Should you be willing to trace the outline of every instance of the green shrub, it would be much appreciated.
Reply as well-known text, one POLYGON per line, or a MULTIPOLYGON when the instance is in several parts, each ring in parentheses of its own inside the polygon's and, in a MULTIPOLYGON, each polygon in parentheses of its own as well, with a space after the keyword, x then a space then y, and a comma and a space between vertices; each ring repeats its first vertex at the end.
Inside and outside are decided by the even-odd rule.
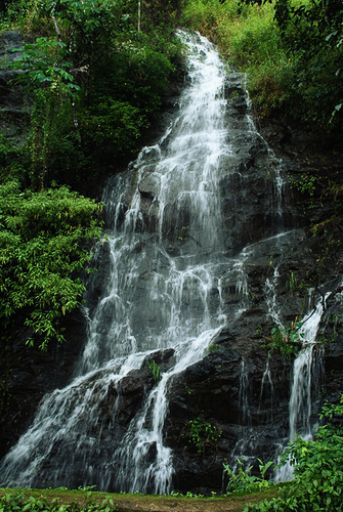
POLYGON ((270 116, 274 113, 281 115, 287 120, 311 126, 315 123, 320 125, 324 135, 333 135, 342 124, 343 116, 342 61, 343 53, 342 10, 337 8, 334 1, 320 2, 309 0, 227 0, 223 3, 212 0, 189 0, 185 9, 185 22, 192 27, 202 31, 218 44, 224 56, 233 64, 248 73, 248 84, 254 105, 260 116, 270 116))
POLYGON ((116 508, 111 500, 103 500, 100 504, 89 499, 86 500, 85 504, 72 503, 70 504, 62 504, 57 500, 49 500, 44 497, 36 497, 32 496, 28 497, 22 495, 18 493, 12 493, 8 492, 4 496, 0 497, 0 512, 80 512, 115 512, 116 508))
POLYGON ((139 109, 126 102, 114 100, 111 98, 107 98, 96 106, 91 113, 84 115, 81 119, 81 129, 83 133, 83 140, 85 145, 89 148, 89 152, 92 152, 92 146, 95 147, 95 152, 100 155, 101 161, 110 162, 114 155, 121 158, 131 156, 137 148, 138 142, 140 139, 142 130, 147 124, 146 118, 142 115, 139 109))
POLYGON ((274 465, 274 463, 270 461, 265 464, 258 458, 259 466, 260 476, 252 474, 253 469, 252 465, 245 467, 243 461, 238 459, 236 468, 224 463, 224 473, 229 479, 226 491, 226 494, 239 493, 249 493, 263 490, 272 485, 266 478, 268 473, 274 465))
POLYGON ((256 108, 262 116, 270 115, 273 111, 282 109, 286 101, 290 99, 289 87, 293 77, 292 63, 283 48, 280 31, 274 16, 274 6, 268 3, 261 6, 251 5, 245 5, 238 0, 228 0, 223 3, 215 2, 211 0, 191 0, 187 5, 185 11, 185 22, 206 34, 218 44, 224 56, 233 64, 248 73, 248 85, 256 108))
POLYGON ((221 430, 211 423, 207 421, 203 420, 199 417, 189 421, 186 426, 187 428, 187 437, 190 443, 196 450, 199 454, 203 453, 208 449, 213 449, 216 445, 220 438, 222 434, 221 430))
POLYGON ((26 5, 18 3, 17 18, 22 17, 26 20, 23 25, 30 34, 32 42, 24 44, 14 66, 24 71, 18 77, 26 86, 32 103, 29 142, 26 152, 30 157, 30 186, 38 190, 50 185, 53 180, 93 193, 97 176, 102 179, 130 160, 139 149, 145 131, 156 118, 167 96, 175 65, 180 66, 181 45, 175 36, 176 13, 179 7, 179 0, 164 2, 159 0, 144 6, 143 31, 138 32, 136 24, 137 3, 118 0, 38 0, 33 0, 26 5), (32 33, 39 37, 32 39, 32 33), (160 14, 155 16, 156 8, 160 14))
POLYGON ((281 497, 245 508, 245 512, 261 512, 293 510, 297 512, 334 512, 341 510, 343 489, 343 429, 342 425, 343 405, 343 394, 338 405, 328 405, 323 408, 321 417, 322 421, 328 423, 319 428, 314 440, 308 441, 298 438, 285 453, 285 457, 289 457, 294 467, 294 480, 286 487, 281 497))
POLYGON ((269 350, 274 350, 280 352, 284 355, 289 356, 296 356, 301 349, 302 345, 302 341, 299 332, 302 324, 299 322, 294 322, 290 327, 282 329, 278 326, 273 326, 270 337, 267 339, 266 348, 269 350))
POLYGON ((153 360, 151 360, 148 362, 148 366, 151 373, 153 379, 156 384, 160 379, 161 377, 161 369, 159 365, 153 360))
POLYGON ((80 278, 81 273, 90 260, 90 242, 99 235, 99 221, 100 205, 73 192, 64 187, 34 193, 28 190, 21 192, 18 182, 12 181, 0 186, 0 296, 1 302, 0 317, 4 327, 2 335, 10 337, 10 333, 14 334, 21 323, 27 332, 26 343, 31 345, 36 343, 44 350, 52 340, 62 341, 64 337, 61 328, 62 318, 80 305, 84 291, 84 285, 80 278))

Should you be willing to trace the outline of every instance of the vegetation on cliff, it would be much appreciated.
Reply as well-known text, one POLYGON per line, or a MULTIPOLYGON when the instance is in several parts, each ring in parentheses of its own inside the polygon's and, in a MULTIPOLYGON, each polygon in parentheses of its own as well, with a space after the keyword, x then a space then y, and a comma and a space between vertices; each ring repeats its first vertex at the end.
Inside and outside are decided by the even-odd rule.
POLYGON ((81 272, 89 262, 90 241, 99 233, 101 205, 69 190, 66 186, 89 196, 98 195, 105 178, 123 166, 137 152, 148 129, 156 119, 167 97, 173 73, 180 67, 180 47, 174 34, 180 4, 177 0, 143 2, 139 27, 136 1, 108 0, 17 0, 3 5, 2 29, 19 31, 21 43, 7 51, 0 65, 6 74, 11 69, 12 77, 6 87, 19 90, 29 115, 23 137, 13 137, 6 114, 0 114, 3 127, 0 143, 1 208, 0 227, 1 245, 0 256, 1 298, 0 316, 5 324, 0 337, 4 342, 16 336, 45 349, 51 340, 63 340, 62 319, 81 303, 84 290, 81 272))
POLYGON ((335 0, 189 0, 186 6, 184 16, 185 22, 211 37, 219 46, 230 62, 248 73, 249 88, 255 108, 260 116, 280 115, 289 122, 311 126, 332 138, 342 126, 343 116, 342 61, 343 53, 342 10, 335 0))
POLYGON ((0 293, 1 303, 0 316, 2 323, 2 336, 13 336, 13 329, 20 336, 20 331, 26 331, 26 343, 31 345, 38 344, 40 348, 46 348, 51 339, 61 341, 64 339, 61 329, 61 319, 81 303, 84 291, 84 287, 79 274, 90 260, 90 250, 89 243, 99 234, 97 217, 102 205, 70 191, 65 187, 52 188, 35 193, 28 189, 22 192, 18 181, 8 181, 0 187, 0 238, 1 242, 0 257, 0 293))

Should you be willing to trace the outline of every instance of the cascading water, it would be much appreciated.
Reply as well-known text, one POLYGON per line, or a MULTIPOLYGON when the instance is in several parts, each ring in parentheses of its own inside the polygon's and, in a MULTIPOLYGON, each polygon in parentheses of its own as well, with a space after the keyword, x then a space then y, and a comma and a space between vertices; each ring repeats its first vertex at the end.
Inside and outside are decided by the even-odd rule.
MULTIPOLYGON (((320 297, 315 307, 302 319, 298 334, 302 347, 293 364, 293 376, 289 406, 289 441, 294 441, 298 435, 309 440, 312 436, 312 425, 311 421, 313 397, 312 398, 313 385, 313 381, 316 357, 315 352, 316 346, 315 342, 327 299, 331 295, 328 292, 324 297, 320 297)), ((291 479, 293 475, 293 467, 288 459, 285 464, 278 469, 275 476, 275 481, 286 481, 291 479)))
POLYGON ((294 362, 293 371, 293 379, 289 409, 290 409, 289 430, 289 437, 292 442, 298 433, 305 437, 309 437, 312 432, 311 424, 312 406, 312 387, 313 369, 315 356, 314 352, 316 339, 320 323, 324 310, 326 300, 330 293, 325 296, 320 298, 315 308, 307 315, 303 318, 302 324, 299 330, 299 334, 303 347, 294 362))
POLYGON ((109 251, 110 267, 108 282, 96 307, 89 314, 89 336, 79 366, 79 373, 68 386, 45 397, 31 426, 1 463, 1 484, 12 486, 95 484, 98 488, 164 493, 170 491, 173 472, 172 450, 164 444, 163 430, 168 404, 168 389, 176 375, 203 358, 206 350, 227 320, 222 307, 221 285, 224 274, 233 273, 237 289, 243 298, 232 311, 233 318, 244 309, 246 298, 246 280, 242 268, 245 257, 231 259, 225 256, 218 186, 220 162, 232 154, 225 128, 224 67, 212 45, 203 36, 179 33, 189 52, 187 61, 190 83, 181 97, 178 117, 157 145, 143 150, 129 172, 118 178, 111 193, 107 192, 108 213, 114 216, 114 227, 104 242, 109 251), (147 394, 142 406, 130 421, 126 433, 118 426, 117 415, 123 384, 153 356, 170 348, 174 350, 168 368, 162 373, 158 383, 147 394))
POLYGON ((250 412, 248 396, 249 376, 248 371, 246 367, 246 363, 244 359, 242 359, 241 364, 240 384, 239 395, 240 408, 242 417, 243 424, 247 425, 251 425, 251 416, 250 412))
POLYGON ((284 330, 284 326, 282 321, 279 307, 277 303, 277 286, 280 275, 279 272, 279 265, 275 265, 274 271, 272 279, 266 278, 265 289, 267 309, 268 310, 267 314, 279 329, 284 330))
POLYGON ((270 415, 272 420, 273 406, 273 399, 274 387, 271 373, 270 364, 271 355, 268 353, 265 369, 262 376, 262 377, 259 400, 259 410, 260 412, 262 402, 265 396, 265 395, 269 395, 271 404, 270 409, 270 415))
MULTIPOLYGON (((143 149, 128 171, 112 179, 104 194, 109 228, 97 250, 100 269, 90 286, 95 292, 87 308, 89 334, 72 382, 63 389, 57 389, 43 399, 32 425, 0 464, 0 486, 67 486, 94 485, 100 489, 140 492, 167 493, 172 489, 175 462, 172 450, 166 440, 169 406, 173 390, 189 368, 203 359, 211 343, 230 330, 230 344, 238 330, 244 336, 253 324, 253 315, 263 321, 268 318, 282 330, 282 306, 278 294, 283 264, 289 252, 303 240, 301 230, 284 230, 282 162, 277 159, 256 129, 249 113, 249 100, 243 75, 233 72, 227 73, 215 49, 205 38, 180 31, 180 37, 188 49, 187 64, 189 82, 181 96, 176 117, 157 144, 143 149), (255 296, 266 305, 257 310, 255 296)), ((263 414, 270 423, 273 394, 277 392, 278 379, 272 379, 273 361, 269 354, 261 373, 261 388, 250 385, 256 368, 244 343, 254 337, 248 336, 237 343, 237 380, 228 391, 237 390, 238 428, 234 447, 226 445, 225 460, 231 455, 248 461, 255 457, 265 425, 255 425, 256 417, 263 414)), ((305 344, 295 366, 290 411, 290 431, 300 428, 305 432, 310 422, 311 410, 306 410, 313 346, 305 344)), ((319 304, 313 315, 304 318, 301 336, 308 342, 321 312, 319 304)), ((276 434, 273 438, 274 447, 279 440, 276 434)))

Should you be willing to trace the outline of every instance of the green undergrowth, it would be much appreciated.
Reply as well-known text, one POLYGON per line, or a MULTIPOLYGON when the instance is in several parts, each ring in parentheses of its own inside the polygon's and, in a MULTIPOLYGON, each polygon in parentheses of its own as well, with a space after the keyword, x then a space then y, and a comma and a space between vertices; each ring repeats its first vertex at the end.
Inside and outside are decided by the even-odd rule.
POLYGON ((183 494, 175 492, 167 496, 121 493, 115 493, 95 492, 90 488, 71 490, 65 488, 49 489, 0 489, 0 512, 15 512, 19 511, 36 512, 105 512, 142 510, 146 511, 153 510, 161 510, 165 511, 172 510, 192 511, 196 509, 205 512, 215 511, 217 506, 223 507, 227 504, 233 512, 242 510, 246 503, 250 503, 277 496, 279 491, 279 485, 274 488, 265 489, 258 492, 234 492, 230 497, 221 495, 204 496, 191 493, 183 494))
POLYGON ((286 510, 300 512, 334 512, 341 510, 343 489, 343 429, 342 425, 343 405, 343 396, 342 394, 339 403, 324 406, 321 415, 322 424, 316 433, 313 440, 304 440, 299 438, 292 443, 286 451, 283 457, 283 463, 287 460, 294 466, 294 478, 282 492, 280 496, 246 508, 246 512, 281 512, 286 510))
POLYGON ((68 503, 63 503, 62 500, 57 497, 50 497, 44 493, 36 494, 32 493, 29 497, 26 493, 19 492, 15 493, 6 491, 2 497, 0 497, 0 512, 15 512, 19 511, 26 512, 114 512, 116 508, 113 501, 110 497, 104 497, 98 502, 93 500, 91 496, 86 496, 81 499, 76 499, 68 503))
MULTIPOLYGON (((180 74, 182 48, 175 34, 179 0, 164 2, 157 0, 143 4, 140 29, 137 24, 137 2, 120 0, 18 0, 9 5, 3 19, 3 29, 13 28, 19 30, 24 40, 17 45, 19 52, 13 66, 20 70, 16 81, 27 90, 26 95, 31 104, 31 117, 27 142, 24 173, 34 187, 48 186, 52 180, 72 186, 83 192, 94 194, 95 184, 122 167, 137 153, 149 128, 157 121, 168 95, 171 82, 180 74)), ((5 68, 10 65, 6 57, 0 64, 5 68)))
POLYGON ((335 131, 342 127, 342 58, 343 50, 342 13, 335 5, 335 1, 321 2, 313 0, 225 0, 221 2, 214 0, 189 0, 184 10, 184 20, 186 24, 203 32, 218 44, 223 54, 229 62, 248 74, 248 84, 254 106, 260 117, 270 117, 277 114, 294 123, 309 125, 316 123, 316 127, 332 137, 335 131))
POLYGON ((0 317, 2 325, 0 339, 3 344, 10 338, 15 325, 15 332, 22 331, 23 341, 30 346, 37 345, 42 349, 46 349, 51 341, 56 340, 60 342, 64 340, 63 319, 81 304, 85 288, 81 274, 88 265, 91 257, 90 250, 92 242, 99 234, 101 205, 70 190, 66 187, 57 187, 37 192, 21 188, 18 181, 12 180, 0 186, 0 317))

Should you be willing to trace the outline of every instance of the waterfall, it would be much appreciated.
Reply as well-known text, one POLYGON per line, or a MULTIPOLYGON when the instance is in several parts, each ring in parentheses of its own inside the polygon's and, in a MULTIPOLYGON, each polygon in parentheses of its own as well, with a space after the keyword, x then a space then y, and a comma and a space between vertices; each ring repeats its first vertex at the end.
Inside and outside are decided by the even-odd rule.
POLYGON ((145 147, 129 170, 115 179, 105 194, 108 216, 112 217, 112 226, 98 251, 107 250, 109 256, 108 275, 96 307, 88 309, 89 335, 78 367, 78 373, 70 384, 47 395, 41 403, 31 426, 2 461, 0 471, 1 486, 72 486, 92 484, 101 489, 165 493, 171 490, 173 471, 172 449, 165 444, 163 430, 168 408, 168 391, 177 375, 203 358, 209 345, 220 331, 227 319, 223 309, 222 288, 223 279, 227 272, 235 275, 236 287, 242 298, 232 310, 233 319, 245 308, 247 288, 243 267, 245 255, 237 259, 225 255, 218 185, 221 161, 230 156, 232 151, 225 127, 226 101, 224 97, 225 69, 215 49, 205 38, 179 31, 179 36, 188 49, 187 64, 189 83, 180 98, 178 115, 156 146, 145 147), (152 389, 142 390, 145 394, 125 432, 119 412, 123 390, 132 377, 144 371, 147 361, 172 349, 172 356, 152 389))
MULTIPOLYGON (((71 381, 62 389, 56 389, 43 398, 31 425, 0 463, 0 486, 43 487, 94 485, 97 489, 167 494, 172 490, 174 473, 178 460, 168 443, 169 405, 176 382, 191 367, 208 355, 210 345, 227 331, 248 333, 238 346, 240 369, 237 402, 240 409, 239 427, 231 457, 249 461, 256 456, 263 427, 255 424, 254 398, 262 404, 268 396, 273 404, 274 389, 269 355, 264 369, 260 390, 252 387, 250 380, 255 370, 245 343, 249 338, 249 325, 265 314, 279 327, 283 327, 278 292, 283 256, 303 240, 301 230, 284 230, 282 162, 277 159, 257 130, 249 113, 250 102, 243 74, 227 71, 212 44, 202 36, 179 31, 179 37, 187 49, 186 64, 188 78, 172 121, 160 139, 153 145, 144 148, 126 171, 110 179, 103 196, 106 207, 107 229, 95 252, 99 269, 89 284, 89 300, 85 309, 88 326, 88 335, 71 381), (256 301, 264 294, 266 308, 256 309, 256 301)), ((314 347, 309 341, 315 338, 324 303, 304 319, 300 333, 305 345, 295 365, 290 408, 290 433, 300 428, 305 434, 310 428, 311 408, 306 406, 310 393, 314 347)))
POLYGON ((248 395, 249 381, 249 377, 248 368, 246 367, 246 363, 243 358, 241 362, 240 376, 239 399, 241 413, 242 417, 242 421, 243 425, 251 426, 251 417, 249 403, 248 395))
POLYGON ((328 292, 324 297, 320 297, 314 309, 303 318, 299 332, 299 337, 302 343, 303 347, 294 362, 293 369, 293 378, 289 408, 289 436, 291 442, 296 438, 297 433, 305 437, 311 436, 312 432, 311 424, 312 406, 312 383, 315 354, 315 343, 320 323, 324 310, 326 301, 330 294, 328 292))
POLYGON ((267 278, 265 284, 265 290, 267 309, 267 316, 269 316, 276 326, 283 331, 284 327, 281 317, 280 309, 277 302, 277 287, 280 275, 279 272, 279 265, 275 265, 274 271, 272 279, 267 278))
MULTIPOLYGON (((312 438, 312 425, 311 420, 313 399, 312 395, 316 353, 315 352, 316 345, 315 344, 320 323, 324 310, 327 298, 332 294, 329 291, 324 297, 320 297, 315 307, 302 319, 299 331, 299 338, 302 344, 302 347, 293 364, 293 376, 289 406, 289 441, 294 441, 298 434, 305 439, 312 438)), ((288 459, 282 467, 277 470, 275 477, 275 481, 287 481, 291 479, 293 475, 293 467, 288 459)), ((312 290, 310 290, 310 298, 312 294, 312 290)))
POLYGON ((270 367, 270 363, 271 355, 269 351, 267 358, 265 369, 262 376, 260 392, 259 401, 259 406, 258 410, 260 413, 263 400, 270 395, 270 418, 272 421, 273 407, 273 400, 274 388, 271 371, 270 367))

